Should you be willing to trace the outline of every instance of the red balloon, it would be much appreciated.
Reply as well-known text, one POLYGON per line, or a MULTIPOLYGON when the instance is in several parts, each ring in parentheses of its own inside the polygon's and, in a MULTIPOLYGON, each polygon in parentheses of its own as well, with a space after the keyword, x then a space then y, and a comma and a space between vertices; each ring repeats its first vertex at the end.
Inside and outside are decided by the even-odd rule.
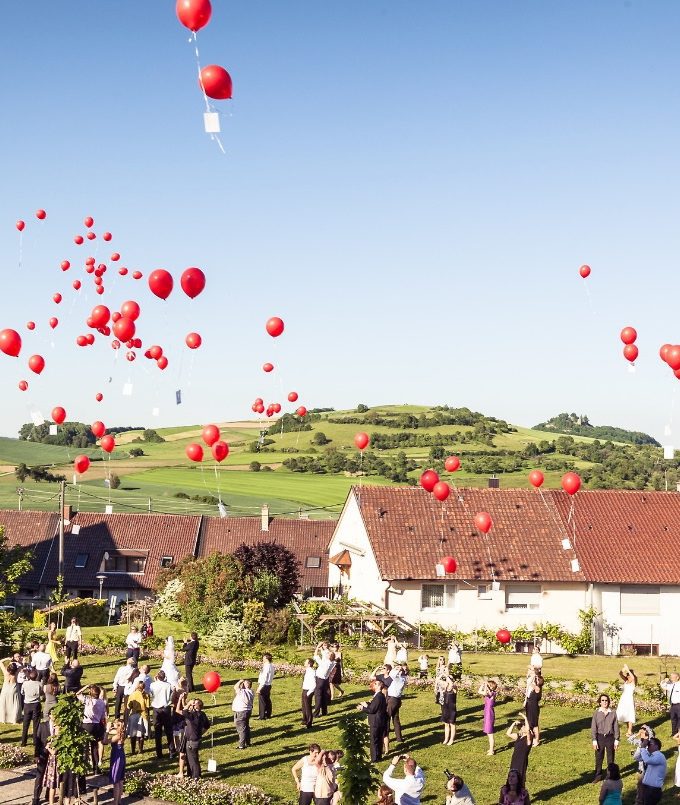
POLYGON ((582 278, 586 278, 590 275, 591 271, 591 268, 587 265, 582 265, 579 269, 579 273, 582 278))
POLYGON ((476 514, 474 518, 474 523, 476 528, 481 531, 485 534, 487 534, 493 525, 491 516, 487 512, 483 511, 476 514))
POLYGON ((18 384, 18 388, 22 391, 26 391, 28 388, 28 382, 24 380, 21 380, 18 384))
POLYGON ((622 342, 627 345, 633 344, 637 338, 637 332, 633 327, 627 326, 622 329, 620 336, 622 342))
POLYGON ((88 231, 86 234, 86 238, 89 240, 93 240, 96 239, 96 234, 92 231, 88 231))
POLYGON ((298 400, 298 396, 297 392, 293 391, 288 394, 287 398, 289 402, 294 402, 298 400))
POLYGON ((432 492, 435 498, 443 503, 449 496, 451 491, 449 484, 443 481, 439 481, 433 486, 432 492))
POLYGON ((78 235, 74 237, 74 241, 76 244, 77 245, 82 245, 84 241, 84 238, 80 235, 78 235))
POLYGON ((221 679, 218 673, 214 671, 209 671, 202 677, 202 684, 207 693, 215 693, 219 688, 221 684, 221 679))
POLYGON ((86 472, 89 468, 90 464, 90 459, 84 455, 80 455, 75 458, 74 463, 74 469, 78 474, 82 474, 86 472))
POLYGON ((29 331, 33 331, 35 328, 35 322, 31 321, 27 322, 26 326, 29 331))
POLYGON ((95 262, 95 258, 91 256, 86 259, 85 264, 87 266, 93 266, 95 262))
POLYGON ((150 358, 156 360, 162 356, 163 352, 162 347, 154 345, 149 348, 149 352, 150 358))
POLYGON ((0 331, 0 351, 9 356, 17 358, 20 353, 22 345, 22 341, 20 335, 14 330, 9 328, 0 331))
POLYGON ((61 267, 62 271, 67 271, 70 267, 71 263, 67 260, 65 260, 61 262, 61 267))
POLYGON ((439 476, 434 470, 428 469, 421 474, 420 480, 420 484, 426 491, 431 492, 433 491, 434 487, 439 481, 439 476))
POLYGON ((632 363, 638 358, 639 352, 638 347, 634 344, 626 344, 623 349, 623 354, 626 359, 627 360, 632 363))
POLYGON ((81 281, 76 279, 76 280, 73 281, 72 285, 75 290, 79 290, 81 287, 81 281))
POLYGON ((92 227, 94 223, 94 219, 90 216, 87 216, 84 220, 84 225, 88 228, 92 227))
POLYGON ((130 300, 125 302, 121 305, 120 311, 122 316, 134 321, 139 317, 140 313, 140 308, 139 304, 135 301, 130 300))
POLYGON ((164 355, 159 358, 158 358, 156 362, 159 369, 164 370, 167 368, 168 364, 168 358, 164 355))
POLYGON ((96 328, 103 327, 107 324, 111 317, 110 309, 104 305, 97 305, 92 310, 90 316, 92 322, 91 326, 96 328))
POLYGON ((219 464, 228 456, 229 452, 229 447, 227 443, 223 441, 218 441, 211 445, 211 451, 214 458, 219 464))
POLYGON ((561 482, 562 488, 570 495, 576 494, 580 488, 581 482, 579 475, 574 472, 568 472, 563 475, 561 482))
POLYGON ((220 100, 231 99, 232 95, 232 80, 228 72, 222 67, 218 65, 208 65, 202 69, 200 73, 199 84, 207 96, 213 99, 220 100))
POLYGON ((207 25, 211 17, 212 10, 210 0, 177 0, 176 7, 176 13, 179 20, 185 27, 194 32, 196 32, 207 25))
POLYGON ((141 271, 135 270, 132 274, 133 279, 137 280, 142 279, 143 275, 141 271))
POLYGON ((120 341, 117 339, 113 339, 111 343, 111 347, 114 349, 119 349, 121 345, 120 341))
POLYGON ((204 427, 202 431, 202 438, 205 443, 210 447, 220 439, 220 430, 215 424, 211 424, 204 427))
POLYGON ((449 472, 453 472, 457 471, 460 467, 460 459, 456 456, 449 456, 445 461, 445 469, 449 472))
POLYGON ((192 332, 186 336, 185 342, 187 346, 191 349, 196 349, 200 347, 202 343, 202 338, 198 333, 192 332))
POLYGON ((129 270, 125 267, 121 267, 118 271, 119 275, 123 276, 127 275, 128 271, 129 270))
POLYGON ((512 637, 510 632, 506 629, 501 629, 497 631, 496 636, 497 640, 502 644, 507 644, 511 641, 512 637))
POLYGON ((203 449, 201 445, 196 443, 191 443, 186 446, 185 450, 187 457, 191 460, 195 462, 201 462, 203 459, 203 449))
MULTIPOLYGON (((301 406, 296 410, 296 413, 300 418, 304 418, 307 414, 307 410, 305 406, 301 406)), ((261 410, 257 412, 261 413, 261 410)))
POLYGON ((671 344, 666 343, 660 347, 659 354, 661 359, 665 362, 667 362, 668 351, 672 348, 671 344))
POLYGON ((17 230, 20 232, 24 231, 25 226, 25 222, 22 220, 18 220, 15 225, 17 230))
POLYGON ((35 354, 31 356, 28 361, 28 366, 34 373, 39 374, 43 371, 45 364, 44 358, 40 355, 35 354))
POLYGON ((148 285, 153 294, 164 300, 168 298, 173 288, 174 282, 170 273, 163 269, 156 269, 148 276, 148 285))
POLYGON ((101 402, 103 399, 103 394, 100 392, 98 392, 95 396, 95 398, 97 402, 101 402))
POLYGON ((109 232, 104 232, 102 236, 103 240, 107 241, 111 241, 112 237, 111 233, 109 232))
POLYGON ((272 317, 265 323, 266 330, 270 336, 274 337, 278 337, 283 333, 284 329, 284 323, 282 319, 278 317, 272 317))
POLYGON ((457 563, 454 557, 450 556, 446 556, 441 559, 441 562, 440 562, 444 569, 445 573, 455 573, 457 569, 457 563))
POLYGON ((675 370, 680 368, 680 345, 672 345, 666 352, 666 361, 671 368, 671 369, 675 370))
POLYGON ((206 280, 204 273, 201 269, 194 267, 189 267, 182 273, 180 282, 182 289, 186 295, 193 299, 201 293, 205 288, 206 280))
POLYGON ((118 321, 121 317, 121 313, 117 311, 116 311, 111 314, 111 319, 114 323, 118 321))
POLYGON ((44 220, 47 216, 46 211, 42 209, 38 209, 35 214, 36 214, 36 218, 40 220, 44 220))
POLYGON ((280 403, 277 402, 272 404, 272 409, 274 413, 280 413, 282 407, 280 403))
POLYGON ((113 252, 110 257, 111 261, 115 262, 120 260, 120 254, 116 252, 113 252))
POLYGON ((56 304, 60 304, 62 300, 62 295, 59 293, 55 293, 53 296, 53 300, 56 304))
POLYGON ((265 373, 269 373, 273 371, 274 367, 274 365, 270 363, 266 363, 264 364, 263 364, 262 368, 265 373))
POLYGON ((116 337, 122 341, 127 341, 134 337, 136 326, 133 320, 122 316, 114 324, 112 329, 116 337))
POLYGON ((58 325, 58 319, 55 317, 53 317, 49 319, 49 326, 53 329, 55 329, 58 325))
POLYGON ((136 353, 133 351, 128 351, 126 354, 126 359, 131 362, 135 360, 136 358, 136 353))
POLYGON ((100 421, 94 421, 91 426, 91 430, 96 438, 101 438, 104 434, 106 429, 104 423, 100 421))
POLYGON ((529 474, 528 478, 530 482, 534 487, 539 488, 544 482, 544 475, 541 471, 537 470, 532 470, 529 474))
POLYGON ((359 432, 355 434, 354 439, 355 446, 362 451, 369 445, 370 439, 369 435, 364 432, 359 432))
POLYGON ((86 336, 81 334, 82 335, 77 336, 76 341, 77 345, 82 347, 87 346, 88 342, 86 336))
POLYGON ((101 438, 100 445, 105 452, 110 453, 114 450, 115 446, 115 438, 111 435, 106 435, 101 438))

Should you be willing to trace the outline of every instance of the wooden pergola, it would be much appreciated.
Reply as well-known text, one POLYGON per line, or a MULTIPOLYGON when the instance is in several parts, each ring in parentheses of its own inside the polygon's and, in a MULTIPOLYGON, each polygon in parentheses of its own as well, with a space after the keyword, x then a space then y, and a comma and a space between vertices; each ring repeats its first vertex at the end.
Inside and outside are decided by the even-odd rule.
POLYGON ((316 643, 316 631, 323 623, 336 622, 358 625, 360 638, 364 636, 364 629, 384 637, 387 629, 391 625, 399 623, 407 632, 413 630, 412 625, 407 623, 400 617, 376 605, 357 601, 343 602, 342 606, 347 608, 342 613, 334 614, 323 614, 313 627, 309 622, 312 616, 306 613, 297 613, 296 617, 300 623, 300 645, 304 645, 304 638, 305 626, 309 632, 312 644, 316 643))

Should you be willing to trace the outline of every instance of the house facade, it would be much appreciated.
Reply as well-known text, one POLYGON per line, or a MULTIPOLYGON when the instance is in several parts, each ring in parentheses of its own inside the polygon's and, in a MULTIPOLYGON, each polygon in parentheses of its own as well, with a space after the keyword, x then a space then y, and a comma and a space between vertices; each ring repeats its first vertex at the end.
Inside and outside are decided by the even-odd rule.
POLYGON ((680 607, 680 559, 674 553, 680 534, 680 494, 581 490, 573 500, 561 491, 481 489, 457 489, 443 505, 421 488, 365 487, 351 490, 329 545, 329 585, 341 588, 349 597, 383 606, 414 626, 427 622, 471 632, 480 627, 489 629, 527 627, 546 622, 556 623, 573 632, 580 630, 579 611, 592 607, 601 614, 596 621, 594 636, 598 650, 616 654, 621 646, 633 647, 639 653, 680 654, 680 636, 676 622, 680 607), (494 523, 487 536, 474 527, 474 514, 486 510, 494 523), (442 560, 451 555, 457 562, 456 573, 443 573, 442 560), (617 632, 613 641, 608 635, 608 630, 617 632))

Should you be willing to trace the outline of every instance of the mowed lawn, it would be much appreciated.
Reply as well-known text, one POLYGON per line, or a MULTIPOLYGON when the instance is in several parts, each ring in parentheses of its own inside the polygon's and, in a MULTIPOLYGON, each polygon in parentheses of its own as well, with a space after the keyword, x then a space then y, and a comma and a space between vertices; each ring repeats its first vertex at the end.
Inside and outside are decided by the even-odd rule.
MULTIPOLYGON (((327 749, 339 746, 338 718, 355 709, 358 702, 366 700, 368 693, 364 686, 345 684, 345 696, 332 703, 328 717, 319 719, 312 730, 303 729, 299 719, 300 677, 276 678, 273 689, 273 718, 266 723, 253 719, 253 746, 239 752, 231 712, 232 687, 239 677, 235 671, 221 670, 223 684, 216 696, 200 693, 214 726, 200 753, 204 772, 209 757, 214 756, 218 764, 217 777, 233 783, 252 783, 264 789, 282 803, 297 799, 289 767, 305 753, 309 741, 317 741, 327 749)), ((423 801, 432 803, 444 801, 444 768, 464 776, 480 805, 497 802, 499 786, 504 782, 511 758, 511 745, 504 732, 519 710, 519 702, 511 701, 497 705, 496 755, 486 757, 487 739, 482 733, 482 698, 459 696, 457 739, 453 747, 441 746, 442 728, 439 719, 440 712, 431 691, 411 692, 407 691, 401 713, 405 743, 393 748, 394 752, 410 751, 426 772, 427 781, 423 801)), ((533 802, 576 803, 596 803, 599 786, 592 785, 593 755, 590 739, 591 709, 544 706, 541 711, 542 743, 530 755, 528 783, 533 802)), ((576 678, 610 680, 621 662, 615 658, 555 658, 546 660, 547 676, 565 668, 576 678)), ((465 671, 509 674, 522 673, 526 664, 525 656, 469 655, 465 656, 465 671)), ((120 659, 97 656, 84 657, 85 681, 110 686, 116 670, 124 660, 122 651, 120 659)), ((177 767, 167 759, 156 763, 152 740, 142 756, 128 756, 128 768, 175 772, 177 767)), ((667 717, 656 717, 648 721, 656 727, 669 757, 667 789, 671 790, 676 755, 667 717)), ((625 773, 624 803, 634 802, 635 777, 629 744, 623 742, 616 757, 625 773)), ((348 657, 360 666, 371 665, 378 659, 378 653, 347 651, 348 657)), ((1 740, 18 741, 18 727, 0 726, 1 740)), ((172 629, 178 640, 183 633, 181 625, 158 624, 160 634, 172 629)), ((638 661, 641 676, 653 675, 654 665, 638 661)), ((193 675, 198 682, 209 667, 201 665, 193 675)), ((122 638, 127 628, 114 627, 122 638)), ((157 671, 161 661, 153 661, 152 672, 157 671)), ((387 765, 387 759, 377 767, 382 772, 387 765)), ((255 683, 255 672, 246 673, 255 683)))

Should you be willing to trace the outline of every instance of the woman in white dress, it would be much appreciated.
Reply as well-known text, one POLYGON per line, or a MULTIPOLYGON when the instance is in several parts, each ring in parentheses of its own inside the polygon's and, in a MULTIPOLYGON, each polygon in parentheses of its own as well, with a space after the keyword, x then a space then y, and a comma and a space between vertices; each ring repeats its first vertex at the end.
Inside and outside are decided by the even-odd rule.
POLYGON ((10 657, 0 661, 0 667, 3 677, 3 683, 0 692, 0 723, 11 724, 16 724, 21 723, 21 701, 19 691, 17 684, 17 668, 10 657))
POLYGON ((386 639, 386 651, 384 660, 384 664, 388 664, 393 667, 396 664, 397 650, 400 646, 395 636, 392 635, 386 639))
POLYGON ((627 723, 627 736, 631 736, 636 719, 634 696, 637 679, 633 671, 625 664, 618 674, 624 683, 621 697, 616 710, 618 723, 627 723))
POLYGON ((175 653, 174 638, 170 636, 166 639, 166 644, 164 650, 164 660, 161 669, 165 674, 166 680, 174 689, 177 685, 179 680, 179 674, 175 664, 175 653))

